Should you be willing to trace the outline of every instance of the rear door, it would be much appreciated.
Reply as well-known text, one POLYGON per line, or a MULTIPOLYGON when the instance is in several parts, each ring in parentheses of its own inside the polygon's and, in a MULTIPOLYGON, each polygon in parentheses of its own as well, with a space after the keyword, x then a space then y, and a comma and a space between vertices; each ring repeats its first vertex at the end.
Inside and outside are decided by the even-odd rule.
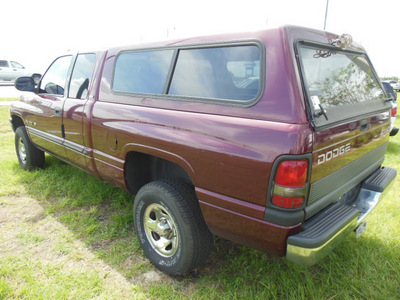
POLYGON ((81 168, 86 168, 86 157, 88 154, 85 148, 84 135, 84 120, 88 118, 85 106, 88 100, 88 93, 90 85, 92 81, 93 72, 96 58, 96 55, 92 53, 86 53, 82 54, 78 54, 75 62, 70 81, 67 99, 64 101, 63 112, 63 127, 65 140, 64 143, 66 154, 69 161, 81 168))
POLYGON ((374 170, 382 164, 387 146, 390 121, 390 104, 365 53, 353 51, 347 51, 336 48, 304 43, 298 43, 297 47, 305 91, 308 102, 308 111, 315 130, 314 137, 312 170, 310 191, 306 213, 307 219, 354 188, 374 170))
POLYGON ((18 77, 27 76, 26 68, 19 63, 14 61, 10 61, 10 62, 12 69, 12 79, 17 79, 18 77))

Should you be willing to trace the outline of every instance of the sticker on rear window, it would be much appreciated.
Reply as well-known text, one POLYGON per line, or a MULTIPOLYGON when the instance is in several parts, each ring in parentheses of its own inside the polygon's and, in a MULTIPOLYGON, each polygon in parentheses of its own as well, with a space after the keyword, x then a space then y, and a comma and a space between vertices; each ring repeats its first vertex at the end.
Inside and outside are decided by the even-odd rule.
POLYGON ((314 95, 315 96, 311 96, 311 100, 314 107, 314 110, 319 110, 320 108, 320 106, 319 106, 321 103, 319 99, 319 97, 314 95))

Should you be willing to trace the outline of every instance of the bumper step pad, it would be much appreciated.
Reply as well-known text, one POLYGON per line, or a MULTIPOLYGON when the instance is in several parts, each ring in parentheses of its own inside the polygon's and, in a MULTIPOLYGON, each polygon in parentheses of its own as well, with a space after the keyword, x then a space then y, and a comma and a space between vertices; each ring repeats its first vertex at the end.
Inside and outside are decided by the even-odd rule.
POLYGON ((377 192, 382 193, 387 185, 396 177, 397 171, 394 169, 386 167, 380 169, 372 174, 370 177, 365 180, 362 186, 362 188, 377 192))
POLYGON ((302 226, 303 231, 296 235, 288 237, 288 244, 309 248, 313 248, 321 246, 338 232, 343 226, 343 224, 349 223, 358 218, 359 212, 357 209, 340 203, 335 203, 302 226))

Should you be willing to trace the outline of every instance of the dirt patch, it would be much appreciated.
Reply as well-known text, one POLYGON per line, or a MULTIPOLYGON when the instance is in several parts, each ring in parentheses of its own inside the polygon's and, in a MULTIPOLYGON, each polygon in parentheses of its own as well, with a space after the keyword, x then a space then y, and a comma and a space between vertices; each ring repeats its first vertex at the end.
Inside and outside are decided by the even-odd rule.
MULTIPOLYGON (((115 239, 106 239, 88 245, 76 237, 75 233, 54 216, 46 214, 43 204, 24 194, 14 196, 6 196, 0 197, 0 260, 13 259, 20 261, 30 260, 38 267, 33 271, 39 278, 49 276, 42 266, 50 266, 58 270, 61 274, 93 272, 101 278, 102 287, 101 292, 107 299, 111 295, 119 294, 129 298, 148 298, 147 292, 152 286, 160 284, 174 285, 185 295, 189 296, 195 287, 199 277, 206 276, 217 273, 224 265, 225 258, 220 256, 235 250, 237 245, 222 239, 215 240, 219 255, 213 252, 205 265, 195 270, 186 276, 169 277, 152 266, 144 256, 137 253, 131 255, 114 267, 99 258, 99 253, 115 246, 115 239)), ((107 223, 109 218, 104 207, 99 209, 102 223, 107 223)), ((16 286, 20 285, 17 281, 16 286)))
MULTIPOLYGON (((138 287, 134 285, 118 272, 93 254, 84 243, 74 237, 73 233, 61 223, 51 216, 46 215, 42 207, 34 200, 26 196, 8 196, 4 197, 0 197, 0 260, 12 259, 22 261, 27 259, 33 261, 38 265, 52 266, 61 271, 67 273, 73 270, 77 272, 85 272, 85 270, 95 271, 102 280, 103 287, 102 292, 105 296, 111 293, 115 296, 115 289, 117 286, 121 296, 132 298, 141 297, 138 287), (62 249, 70 249, 70 251, 62 251, 62 249)), ((37 268, 38 278, 43 270, 37 268)))

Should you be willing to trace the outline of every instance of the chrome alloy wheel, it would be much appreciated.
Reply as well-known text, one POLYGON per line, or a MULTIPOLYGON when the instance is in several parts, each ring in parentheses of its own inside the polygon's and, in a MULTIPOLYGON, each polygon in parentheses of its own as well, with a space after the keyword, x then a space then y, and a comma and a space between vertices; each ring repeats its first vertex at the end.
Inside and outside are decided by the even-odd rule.
POLYGON ((143 222, 146 236, 154 250, 160 255, 164 257, 171 257, 177 252, 179 244, 179 238, 177 228, 175 224, 168 211, 164 207, 159 204, 150 204, 146 209, 143 218, 143 222))
POLYGON ((22 163, 25 164, 26 164, 26 159, 27 157, 24 143, 21 136, 20 138, 19 136, 18 143, 18 154, 22 163))

